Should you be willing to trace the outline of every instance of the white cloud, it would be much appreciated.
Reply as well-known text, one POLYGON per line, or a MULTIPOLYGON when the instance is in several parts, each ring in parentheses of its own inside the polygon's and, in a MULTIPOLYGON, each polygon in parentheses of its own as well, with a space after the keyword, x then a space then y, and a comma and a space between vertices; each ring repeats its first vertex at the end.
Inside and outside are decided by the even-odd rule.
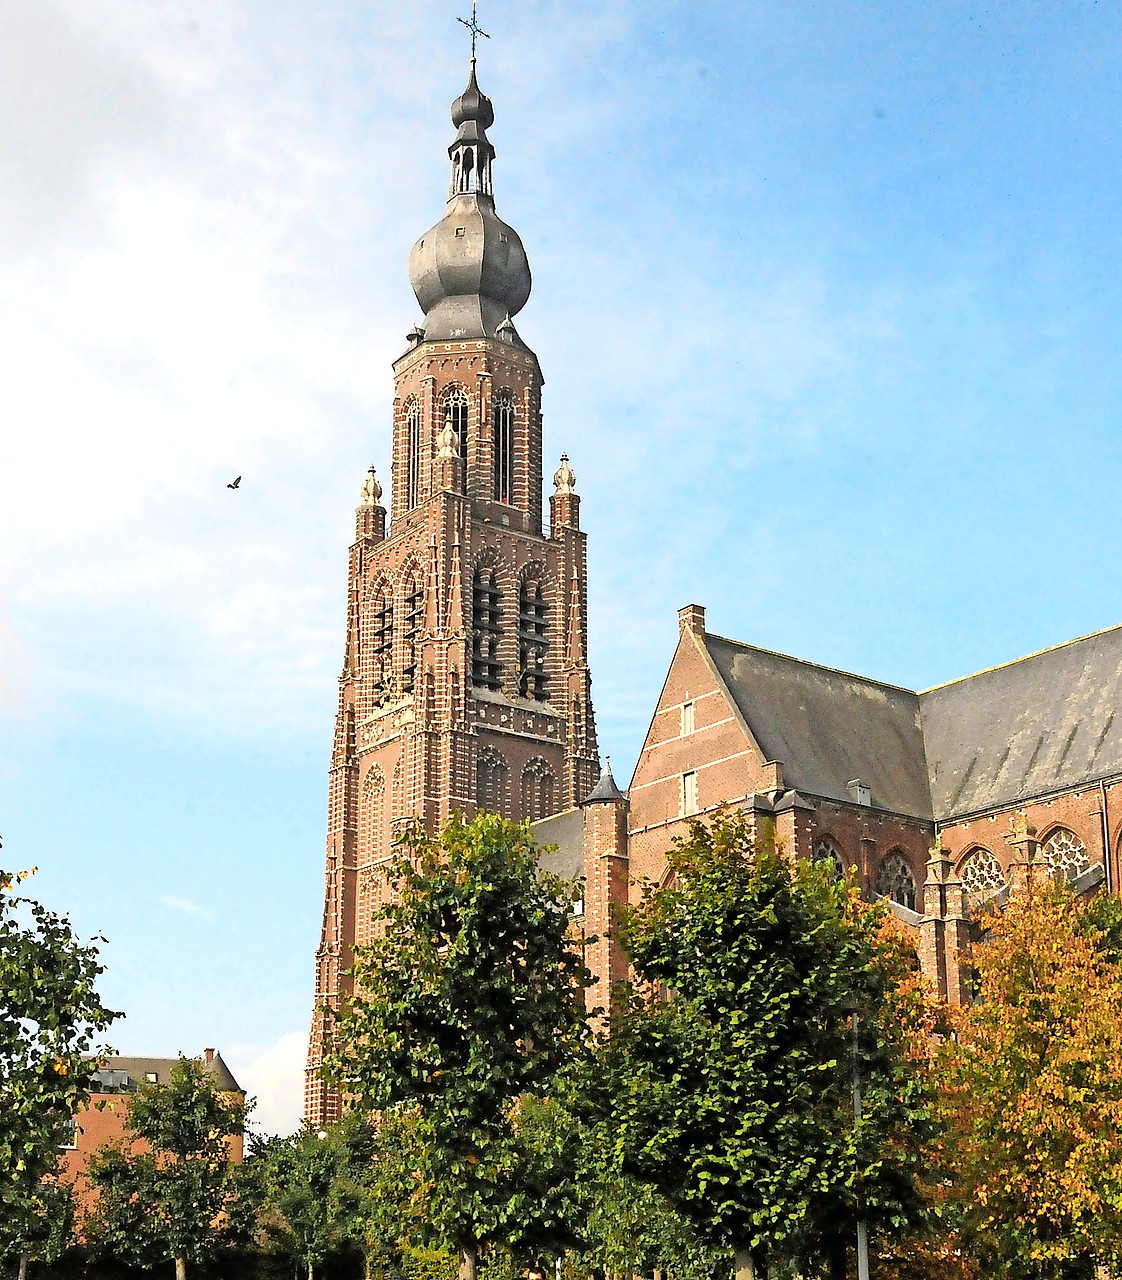
POLYGON ((296 1031, 285 1034, 270 1046, 236 1045, 223 1055, 233 1074, 247 1094, 257 1101, 249 1121, 250 1128, 261 1133, 287 1135, 299 1127, 302 1115, 304 1079, 307 1047, 307 1031, 296 1031))
POLYGON ((192 900, 172 895, 161 895, 160 902, 167 907, 210 922, 214 921, 215 917, 213 913, 195 903, 192 900))
MULTIPOLYGON (((235 733, 261 735, 282 727, 327 732, 340 647, 350 513, 366 464, 387 462, 392 363, 414 311, 403 269, 408 243, 438 215, 448 120, 443 111, 463 73, 448 9, 449 41, 433 42, 430 14, 380 2, 310 8, 298 0, 203 0, 122 5, 115 0, 19 0, 0 17, 0 64, 18 44, 21 67, 0 85, 0 126, 9 138, 33 135, 50 160, 45 177, 17 157, 7 221, 24 229, 0 269, 0 345, 6 364, 0 400, 0 583, 15 625, 62 703, 87 693, 235 733)), ((829 383, 843 383, 863 315, 841 315, 812 273, 756 279, 732 292, 689 262, 665 261, 651 306, 652 227, 619 210, 591 236, 557 226, 549 148, 497 93, 503 193, 517 190, 522 208, 503 211, 521 225, 545 282, 524 327, 548 369, 547 449, 575 456, 591 524, 622 548, 646 541, 644 511, 751 467, 762 438, 812 445, 822 413, 797 410, 829 383), (707 427, 667 470, 666 453, 696 419, 707 427)), ((509 15, 507 89, 540 104, 560 82, 581 78, 566 121, 567 150, 595 163, 603 133, 623 112, 631 84, 592 85, 588 66, 598 48, 622 57, 628 10, 588 11, 547 48, 529 34, 555 17, 532 4, 509 15)), ((677 526, 663 554, 692 560, 698 539, 677 526)))

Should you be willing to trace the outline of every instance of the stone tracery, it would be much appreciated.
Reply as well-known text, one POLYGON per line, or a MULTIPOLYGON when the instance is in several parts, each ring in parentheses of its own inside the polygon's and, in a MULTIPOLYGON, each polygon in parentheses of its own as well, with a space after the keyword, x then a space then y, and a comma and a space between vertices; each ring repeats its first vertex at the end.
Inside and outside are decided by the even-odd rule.
POLYGON ((1090 867, 1090 860, 1086 847, 1076 834, 1067 828, 1058 827, 1040 845, 1040 855, 1043 862, 1054 872, 1063 874, 1070 880, 1075 878, 1090 867))
POLYGON ((968 903, 973 911, 1006 887, 1006 878, 997 859, 989 850, 978 846, 970 852, 960 865, 959 876, 966 894, 968 903))
POLYGON ((876 881, 876 890, 879 895, 890 898, 894 902, 911 910, 915 910, 917 894, 915 878, 903 855, 897 851, 893 851, 885 856, 878 870, 876 881))

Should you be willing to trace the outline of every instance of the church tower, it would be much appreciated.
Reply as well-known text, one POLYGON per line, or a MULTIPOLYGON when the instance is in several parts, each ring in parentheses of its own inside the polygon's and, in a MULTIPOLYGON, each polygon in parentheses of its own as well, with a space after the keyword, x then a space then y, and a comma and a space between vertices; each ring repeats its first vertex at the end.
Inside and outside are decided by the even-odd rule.
POLYGON ((305 1118, 318 1128, 339 1116, 340 1098, 317 1078, 333 1010, 347 997, 352 947, 368 942, 380 888, 379 869, 390 856, 394 839, 415 817, 434 832, 452 812, 492 811, 512 820, 537 820, 578 805, 597 783, 598 756, 587 660, 586 548, 573 472, 564 454, 553 478, 548 530, 543 528, 541 369, 512 322, 529 298, 532 277, 520 238, 494 211, 491 101, 479 89, 473 56, 467 88, 452 105, 449 196, 444 215, 410 250, 409 278, 425 318, 407 334, 408 349, 395 363, 390 524, 373 467, 362 486, 350 559, 346 641, 330 774, 325 903, 305 1093, 305 1118))

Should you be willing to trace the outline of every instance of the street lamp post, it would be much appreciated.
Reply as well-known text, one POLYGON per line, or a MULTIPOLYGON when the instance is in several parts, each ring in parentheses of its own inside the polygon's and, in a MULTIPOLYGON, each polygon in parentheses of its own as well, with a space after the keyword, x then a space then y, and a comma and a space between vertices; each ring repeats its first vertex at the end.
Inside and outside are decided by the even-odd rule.
MULTIPOLYGON (((859 1017, 855 1011, 853 1015, 853 1107, 855 1124, 861 1120, 861 1085, 859 1069, 858 1038, 859 1017)), ((863 1217, 857 1221, 857 1270, 858 1280, 869 1280, 868 1241, 868 1231, 867 1222, 863 1217)))

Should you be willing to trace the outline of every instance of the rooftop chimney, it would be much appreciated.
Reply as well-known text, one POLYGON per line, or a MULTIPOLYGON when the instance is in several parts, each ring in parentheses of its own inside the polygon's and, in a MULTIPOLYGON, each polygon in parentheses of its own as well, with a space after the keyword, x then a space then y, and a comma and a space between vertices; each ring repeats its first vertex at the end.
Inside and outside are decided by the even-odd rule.
POLYGON ((689 631, 692 635, 701 636, 705 635, 705 607, 695 604, 690 604, 678 610, 679 624, 680 630, 689 631))

